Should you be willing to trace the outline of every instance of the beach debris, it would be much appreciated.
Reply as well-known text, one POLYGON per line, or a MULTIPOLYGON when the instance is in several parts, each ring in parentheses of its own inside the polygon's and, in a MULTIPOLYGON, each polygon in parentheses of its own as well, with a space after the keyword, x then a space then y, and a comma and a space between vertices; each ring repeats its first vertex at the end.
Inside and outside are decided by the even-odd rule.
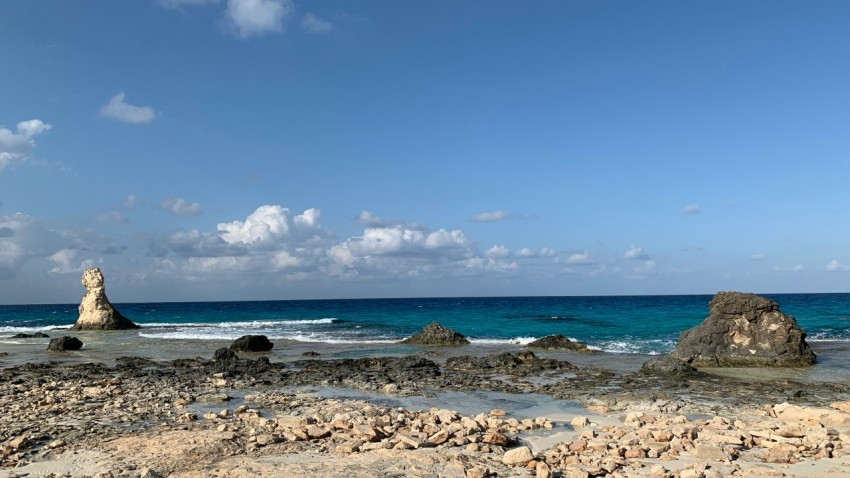
POLYGON ((563 335, 557 334, 543 337, 532 342, 526 345, 526 348, 548 350, 568 350, 580 352, 595 352, 593 349, 589 349, 587 345, 581 342, 571 340, 563 335))
POLYGON ((79 318, 70 330, 108 330, 135 329, 140 328, 116 310, 106 296, 104 277, 99 268, 89 268, 83 272, 81 283, 87 290, 81 301, 79 308, 79 318))
POLYGON ((270 342, 267 336, 263 335, 245 335, 235 340, 230 346, 230 350, 234 352, 266 352, 271 350, 274 344, 270 342))
POLYGON ((794 318, 781 312, 777 303, 771 300, 754 294, 735 292, 718 292, 709 303, 709 315, 702 323, 691 329, 683 332, 675 349, 671 352, 671 356, 685 361, 696 367, 796 367, 813 365, 817 358, 805 340, 806 334, 798 325, 794 318))
POLYGON ((49 342, 47 350, 53 352, 62 352, 72 350, 80 350, 83 346, 83 342, 75 337, 67 336, 61 336, 63 337, 53 338, 49 342))
POLYGON ((438 322, 434 321, 427 325, 418 333, 399 342, 403 344, 424 345, 462 345, 470 343, 466 337, 459 333, 447 328, 441 326, 438 322))

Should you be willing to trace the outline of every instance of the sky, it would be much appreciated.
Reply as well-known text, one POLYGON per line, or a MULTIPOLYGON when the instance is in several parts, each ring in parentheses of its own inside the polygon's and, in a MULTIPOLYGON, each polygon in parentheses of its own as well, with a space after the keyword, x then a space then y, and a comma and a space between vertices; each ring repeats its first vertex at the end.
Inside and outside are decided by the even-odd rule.
POLYGON ((850 292, 850 3, 842 1, 490 1, 432 2, 249 0, 56 1, 5 0, 0 9, 0 304, 73 303, 85 292, 78 282, 85 267, 101 267, 114 302, 452 296, 698 294, 727 290, 759 292, 850 292))

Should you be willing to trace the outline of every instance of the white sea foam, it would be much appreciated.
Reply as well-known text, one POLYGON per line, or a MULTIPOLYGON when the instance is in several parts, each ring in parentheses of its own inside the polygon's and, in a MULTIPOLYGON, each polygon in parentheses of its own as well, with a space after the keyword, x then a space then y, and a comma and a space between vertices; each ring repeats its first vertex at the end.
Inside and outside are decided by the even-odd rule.
POLYGON ((509 339, 495 339, 473 338, 468 338, 471 344, 492 345, 502 345, 507 344, 526 345, 538 339, 535 337, 516 337, 509 339))
POLYGON ((70 324, 66 325, 33 326, 0 326, 0 334, 13 334, 24 333, 45 332, 58 328, 69 328, 74 324, 70 324))
POLYGON ((156 328, 185 328, 240 328, 253 329, 299 325, 317 325, 330 324, 340 320, 336 318, 323 318, 321 319, 272 320, 254 321, 213 322, 211 323, 189 322, 180 323, 160 322, 138 323, 141 327, 156 328))

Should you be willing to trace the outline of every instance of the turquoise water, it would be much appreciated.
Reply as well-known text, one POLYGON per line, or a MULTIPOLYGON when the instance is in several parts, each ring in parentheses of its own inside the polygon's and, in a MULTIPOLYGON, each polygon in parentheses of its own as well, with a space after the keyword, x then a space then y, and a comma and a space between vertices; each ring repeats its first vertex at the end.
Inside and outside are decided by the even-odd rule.
MULTIPOLYGON (((523 297, 479 298, 435 298, 230 302, 115 304, 119 311, 144 328, 136 332, 142 339, 170 341, 230 340, 245 334, 264 334, 272 338, 331 344, 389 344, 411 335, 431 321, 436 321, 465 335, 478 344, 523 344, 545 335, 562 334, 609 353, 659 354, 668 352, 674 347, 680 332, 696 325, 705 318, 710 295, 693 296, 523 297)), ((782 311, 795 317, 808 334, 810 342, 850 343, 850 294, 783 294, 767 296, 779 303, 782 311)), ((16 333, 30 333, 73 324, 77 317, 76 304, 0 306, 0 349, 5 338, 16 333)))

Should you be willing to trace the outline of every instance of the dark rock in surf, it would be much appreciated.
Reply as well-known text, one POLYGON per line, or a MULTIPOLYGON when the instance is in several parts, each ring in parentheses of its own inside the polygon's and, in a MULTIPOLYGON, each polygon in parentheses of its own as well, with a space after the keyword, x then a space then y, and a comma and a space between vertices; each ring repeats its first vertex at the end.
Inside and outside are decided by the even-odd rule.
POLYGON ((235 340, 230 346, 230 350, 234 352, 265 352, 270 351, 273 347, 273 343, 264 335, 246 335, 235 340))
POLYGON ((816 361, 816 356, 805 340, 806 334, 797 324, 794 318, 781 312, 776 302, 754 294, 734 292, 718 292, 709 303, 709 315, 701 324, 682 333, 677 345, 670 355, 694 366, 715 367, 796 367, 813 365, 816 361))
POLYGON ((548 350, 568 350, 580 352, 596 352, 593 350, 589 349, 587 345, 577 341, 573 341, 563 335, 557 334, 555 335, 550 335, 536 340, 526 345, 526 348, 548 350))
POLYGON ((425 345, 462 345, 470 343, 468 339, 463 335, 442 326, 436 321, 425 326, 422 331, 408 338, 401 341, 402 344, 425 345))
POLYGON ((53 352, 59 352, 79 350, 83 347, 83 342, 75 337, 65 336, 50 339, 47 350, 53 352))
POLYGON ((19 333, 12 336, 9 338, 16 339, 39 338, 49 338, 49 335, 39 332, 35 332, 37 333, 31 334, 19 333))
POLYGON ((320 355, 318 352, 312 351, 306 351, 301 354, 301 355, 305 357, 316 357, 320 355))

